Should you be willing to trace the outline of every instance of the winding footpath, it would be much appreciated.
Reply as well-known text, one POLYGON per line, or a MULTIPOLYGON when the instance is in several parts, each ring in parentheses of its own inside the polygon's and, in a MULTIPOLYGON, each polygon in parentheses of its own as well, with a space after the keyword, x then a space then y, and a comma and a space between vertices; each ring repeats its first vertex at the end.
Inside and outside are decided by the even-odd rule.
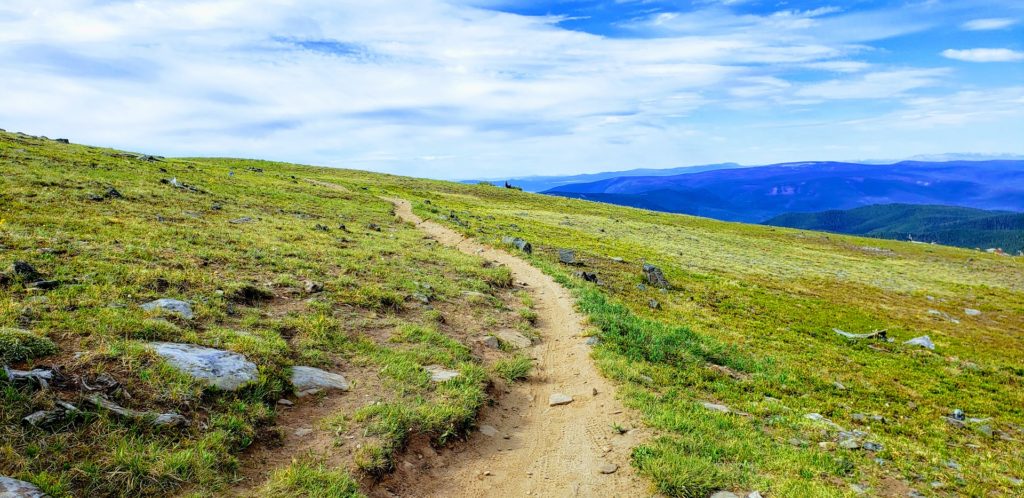
POLYGON ((395 205, 396 214, 442 244, 508 267, 516 281, 530 293, 539 316, 537 328, 542 340, 524 352, 536 359, 534 372, 529 381, 509 387, 493 405, 484 409, 478 422, 483 431, 475 431, 467 442, 428 458, 419 465, 410 463, 417 457, 412 455, 375 489, 374 496, 459 497, 577 496, 640 497, 651 495, 648 485, 635 474, 629 463, 629 452, 643 437, 642 430, 635 429, 621 435, 612 426, 634 427, 634 422, 615 397, 613 385, 599 374, 590 357, 590 347, 585 344, 583 318, 575 309, 571 294, 538 269, 511 254, 485 246, 437 223, 423 220, 413 213, 409 202, 401 199, 387 199, 395 205), (572 403, 549 407, 549 397, 557 393, 572 396, 572 403))

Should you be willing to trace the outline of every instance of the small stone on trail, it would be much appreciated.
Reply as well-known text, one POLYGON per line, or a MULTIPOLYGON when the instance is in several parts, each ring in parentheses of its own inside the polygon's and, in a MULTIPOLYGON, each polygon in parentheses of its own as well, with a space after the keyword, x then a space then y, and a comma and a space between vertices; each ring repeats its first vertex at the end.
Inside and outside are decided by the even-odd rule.
POLYGON ((492 426, 488 425, 483 425, 478 428, 482 434, 489 437, 495 437, 498 433, 497 429, 492 426))
POLYGON ((282 398, 277 401, 277 404, 284 406, 294 406, 293 402, 287 399, 282 398))
POLYGON ((436 382, 444 382, 458 377, 461 374, 457 371, 447 369, 439 365, 431 365, 423 367, 427 372, 431 374, 431 381, 436 382))
POLYGON ((497 338, 501 340, 501 341, 510 345, 517 349, 523 349, 532 346, 532 340, 517 331, 511 330, 501 330, 496 333, 497 338))
POLYGON ((565 394, 559 393, 552 393, 549 398, 549 406, 556 406, 569 404, 573 401, 572 397, 565 394))
POLYGON ((613 463, 604 463, 599 467, 599 471, 603 474, 610 474, 614 473, 618 470, 618 466, 613 463))
POLYGON ((292 366, 291 382, 295 390, 297 396, 302 397, 329 389, 345 391, 349 390, 349 384, 343 376, 335 373, 325 371, 317 368, 305 366, 292 366))

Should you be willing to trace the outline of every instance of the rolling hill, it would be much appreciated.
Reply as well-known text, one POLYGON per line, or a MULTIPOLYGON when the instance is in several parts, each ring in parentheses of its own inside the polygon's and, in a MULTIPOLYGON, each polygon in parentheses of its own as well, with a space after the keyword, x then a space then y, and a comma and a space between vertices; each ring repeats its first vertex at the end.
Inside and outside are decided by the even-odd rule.
POLYGON ((850 209, 867 205, 896 203, 953 205, 993 210, 1024 211, 1024 161, 956 161, 936 163, 909 161, 886 165, 827 162, 792 163, 741 169, 726 169, 699 173, 661 177, 619 177, 589 183, 568 185, 548 190, 547 194, 702 216, 731 221, 761 222, 784 213, 850 209))
POLYGON ((573 184, 588 183, 607 179, 630 176, 668 176, 726 169, 742 168, 740 164, 732 163, 723 163, 708 165, 690 166, 662 169, 651 169, 647 168, 622 171, 606 172, 560 176, 535 176, 480 180, 466 180, 460 183, 475 184, 483 182, 501 186, 507 182, 528 192, 541 192, 573 184))
MULTIPOLYGON (((474 185, 256 160, 155 157, 0 131, 0 364, 0 466, 0 486, 15 478, 55 496, 392 496, 392 488, 414 495, 457 474, 458 458, 519 459, 539 442, 571 440, 624 464, 554 481, 539 473, 486 471, 450 485, 481 488, 515 477, 531 495, 548 495, 554 484, 581 484, 599 492, 612 480, 634 471, 660 496, 704 498, 719 491, 795 497, 1000 495, 1019 496, 1024 476, 1024 317, 1024 260, 948 247, 728 222, 474 185), (494 249, 556 280, 583 317, 546 318, 557 306, 537 306, 542 287, 517 281, 509 266, 440 243, 395 209, 394 198, 418 217, 494 249), (568 372, 563 385, 532 365, 570 364, 591 359, 613 389, 568 372), (310 368, 345 376, 349 388, 306 393, 310 368), (558 425, 567 431, 533 436, 558 421, 592 420, 596 412, 612 422, 558 425), (554 337, 543 333, 555 322, 582 328, 576 334, 554 337), (181 362, 182 344, 201 348, 203 361, 181 362), (243 384, 221 382, 224 372, 240 375, 243 384), (226 359, 239 369, 202 368, 226 359)), ((537 454, 538 470, 579 459, 537 454)))
POLYGON ((849 210, 837 210, 814 213, 790 213, 778 216, 764 222, 768 225, 868 236, 881 238, 927 242, 971 248, 1000 248, 1007 252, 1016 253, 1024 250, 1024 213, 990 211, 952 206, 890 204, 862 207, 849 210))

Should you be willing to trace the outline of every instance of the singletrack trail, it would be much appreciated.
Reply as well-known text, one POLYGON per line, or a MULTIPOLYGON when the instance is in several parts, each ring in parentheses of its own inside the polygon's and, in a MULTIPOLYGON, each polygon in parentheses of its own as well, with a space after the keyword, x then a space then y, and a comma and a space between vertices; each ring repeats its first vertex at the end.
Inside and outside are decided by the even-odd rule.
POLYGON ((496 428, 496 433, 489 436, 476 430, 466 443, 437 453, 422 442, 410 448, 394 473, 386 478, 370 493, 374 496, 458 497, 580 496, 633 497, 651 496, 648 485, 635 474, 629 463, 629 453, 643 436, 641 430, 635 428, 622 435, 612 427, 616 424, 631 428, 637 426, 615 397, 613 384, 599 374, 590 357, 590 347, 585 344, 583 317, 575 310, 572 295, 551 278, 525 261, 506 252, 485 246, 437 223, 423 220, 413 213, 409 202, 401 199, 387 199, 394 203, 397 215, 443 244, 506 266, 535 302, 538 315, 537 329, 542 340, 524 352, 535 359, 535 370, 529 381, 508 387, 494 405, 484 409, 477 424, 496 428), (559 392, 573 397, 572 403, 560 406, 549 406, 549 396, 559 392))

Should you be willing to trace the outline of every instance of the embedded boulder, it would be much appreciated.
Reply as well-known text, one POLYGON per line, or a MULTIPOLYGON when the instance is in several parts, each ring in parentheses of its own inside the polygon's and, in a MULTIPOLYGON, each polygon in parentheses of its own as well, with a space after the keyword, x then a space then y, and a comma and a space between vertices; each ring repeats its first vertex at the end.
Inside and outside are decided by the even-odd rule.
POLYGON ((455 378, 461 374, 458 371, 447 369, 439 365, 431 365, 423 367, 431 376, 431 381, 436 382, 445 382, 455 378))
POLYGON ((532 254, 532 246, 529 242, 517 237, 513 237, 507 236, 502 239, 503 243, 511 245, 524 252, 528 254, 532 254))
POLYGON ((189 303, 175 299, 161 298, 141 305, 142 309, 148 311, 153 311, 160 310, 177 315, 184 319, 189 320, 193 318, 194 314, 189 303))
POLYGON ((644 263, 642 268, 645 279, 648 284, 661 288, 667 288, 670 286, 661 269, 656 266, 646 263, 644 263))
POLYGON ((210 385, 226 391, 234 391, 247 384, 256 380, 258 376, 258 370, 256 365, 244 356, 238 353, 188 344, 160 342, 150 344, 154 351, 172 366, 195 378, 202 380, 210 385))
POLYGON ((559 249, 558 252, 559 261, 563 264, 570 265, 578 265, 579 263, 576 258, 575 251, 570 249, 559 249))
POLYGON ((292 366, 291 382, 297 396, 302 397, 320 392, 326 390, 336 390, 347 391, 350 386, 348 382, 342 375, 307 366, 292 366))
POLYGON ((7 477, 0 476, 0 497, 7 498, 46 498, 48 495, 31 483, 7 477))
POLYGON ((503 330, 496 332, 496 336, 500 341, 510 345, 518 350, 532 346, 532 340, 518 332, 513 330, 503 330))

